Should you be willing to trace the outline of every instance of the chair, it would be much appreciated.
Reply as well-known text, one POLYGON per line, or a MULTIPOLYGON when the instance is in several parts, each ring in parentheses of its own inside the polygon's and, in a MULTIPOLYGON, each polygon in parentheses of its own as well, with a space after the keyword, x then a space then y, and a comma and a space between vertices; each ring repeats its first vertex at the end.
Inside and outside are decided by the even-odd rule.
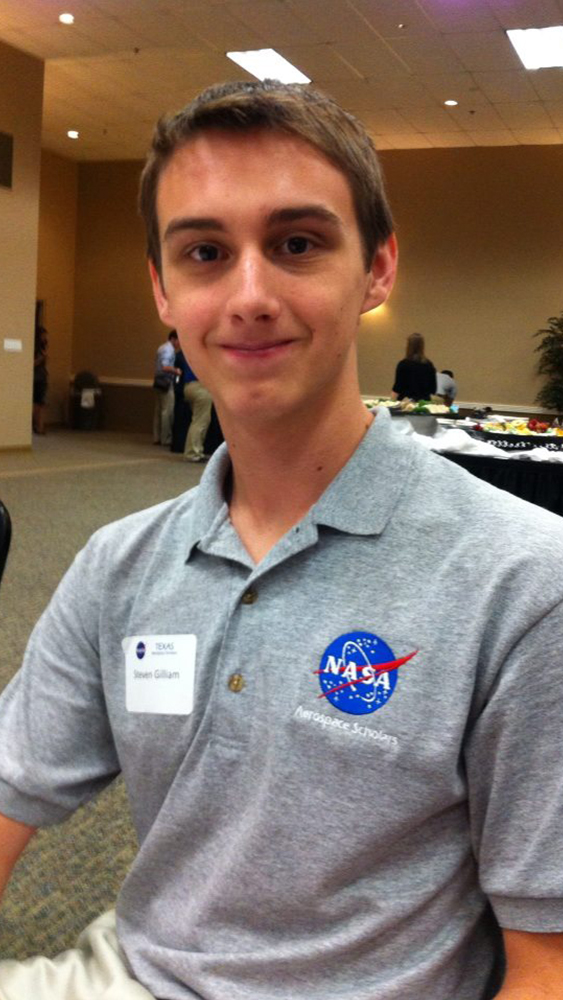
POLYGON ((7 559, 11 538, 11 521, 9 513, 4 505, 0 500, 0 582, 1 580, 7 559))

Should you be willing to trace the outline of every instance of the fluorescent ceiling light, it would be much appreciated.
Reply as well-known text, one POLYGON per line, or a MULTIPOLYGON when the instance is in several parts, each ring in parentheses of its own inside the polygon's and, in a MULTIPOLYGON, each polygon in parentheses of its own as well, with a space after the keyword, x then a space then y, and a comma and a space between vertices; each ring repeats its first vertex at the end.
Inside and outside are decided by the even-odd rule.
POLYGON ((64 24, 68 25, 72 25, 74 22, 74 16, 70 13, 62 13, 59 17, 59 21, 64 24))
POLYGON ((312 81, 302 73, 273 49, 226 52, 226 56, 260 80, 270 79, 277 80, 283 83, 293 83, 306 84, 312 81))
POLYGON ((525 68, 532 69, 559 67, 563 67, 563 25, 537 29, 522 29, 508 30, 507 34, 525 68))

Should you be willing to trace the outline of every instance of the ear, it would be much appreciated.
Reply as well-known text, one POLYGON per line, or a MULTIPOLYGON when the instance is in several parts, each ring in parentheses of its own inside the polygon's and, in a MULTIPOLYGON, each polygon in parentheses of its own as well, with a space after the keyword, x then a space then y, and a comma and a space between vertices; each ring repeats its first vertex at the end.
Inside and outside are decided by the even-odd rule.
POLYGON ((364 301, 361 312, 362 314, 375 308, 386 301, 393 287, 396 274, 398 255, 397 238, 392 234, 385 243, 378 248, 374 256, 368 277, 368 282, 364 301))
POLYGON ((168 301, 160 276, 153 261, 149 259, 148 264, 153 293, 158 313, 160 318, 164 324, 173 328, 175 325, 171 319, 168 301))

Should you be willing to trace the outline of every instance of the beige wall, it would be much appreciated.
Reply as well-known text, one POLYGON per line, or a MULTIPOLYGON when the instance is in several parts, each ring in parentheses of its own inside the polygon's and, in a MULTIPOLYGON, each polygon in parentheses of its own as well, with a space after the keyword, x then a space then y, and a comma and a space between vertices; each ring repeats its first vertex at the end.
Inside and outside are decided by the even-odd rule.
POLYGON ((155 350, 168 334, 157 317, 150 287, 145 256, 144 230, 136 209, 137 190, 141 164, 135 162, 81 163, 79 171, 79 200, 77 242, 73 363, 75 371, 87 369, 98 375, 131 379, 152 379, 155 350))
POLYGON ((536 377, 533 333, 563 308, 563 146, 387 151, 382 156, 398 230, 400 250, 399 280, 388 306, 363 320, 360 342, 361 385, 365 393, 389 393, 396 363, 403 355, 406 336, 416 330, 425 336, 428 355, 439 368, 452 368, 458 380, 461 400, 477 402, 532 405, 541 382, 536 377))
POLYGON ((36 287, 40 152, 43 76, 43 63, 0 42, 0 131, 14 135, 14 156, 13 185, 11 189, 0 187, 0 448, 29 447, 31 440, 31 417, 32 375, 36 287), (4 338, 20 340, 23 346, 22 353, 9 353, 4 350, 4 338))
POLYGON ((46 418, 48 423, 61 423, 65 420, 69 388, 69 379, 72 369, 72 346, 74 310, 75 254, 78 178, 78 168, 76 163, 43 150, 41 161, 39 232, 37 284, 37 298, 44 301, 44 322, 49 334, 48 365, 49 381, 46 418))
MULTIPOLYGON (((428 353, 438 367, 453 368, 458 379, 461 400, 532 406, 539 384, 535 372, 533 332, 563 308, 563 146, 390 151, 382 156, 399 235, 400 267, 396 288, 387 307, 363 319, 360 335, 361 390, 366 394, 387 393, 391 388, 395 365, 404 352, 405 337, 417 329, 427 338, 428 353)), ((93 369, 98 375, 127 378, 151 378, 154 351, 166 332, 157 319, 146 274, 143 231, 135 206, 140 163, 89 163, 80 166, 76 292, 73 367, 93 369)))

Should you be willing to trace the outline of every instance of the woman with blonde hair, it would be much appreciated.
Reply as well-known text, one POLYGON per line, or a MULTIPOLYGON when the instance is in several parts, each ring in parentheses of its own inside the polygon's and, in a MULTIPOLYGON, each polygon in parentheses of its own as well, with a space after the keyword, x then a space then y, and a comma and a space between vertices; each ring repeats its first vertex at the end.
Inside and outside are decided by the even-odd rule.
POLYGON ((416 401, 423 399, 430 399, 430 396, 436 392, 436 370, 432 362, 426 357, 424 339, 420 333, 414 332, 407 337, 406 357, 397 364, 394 384, 391 395, 393 399, 401 399, 406 398, 416 401))

